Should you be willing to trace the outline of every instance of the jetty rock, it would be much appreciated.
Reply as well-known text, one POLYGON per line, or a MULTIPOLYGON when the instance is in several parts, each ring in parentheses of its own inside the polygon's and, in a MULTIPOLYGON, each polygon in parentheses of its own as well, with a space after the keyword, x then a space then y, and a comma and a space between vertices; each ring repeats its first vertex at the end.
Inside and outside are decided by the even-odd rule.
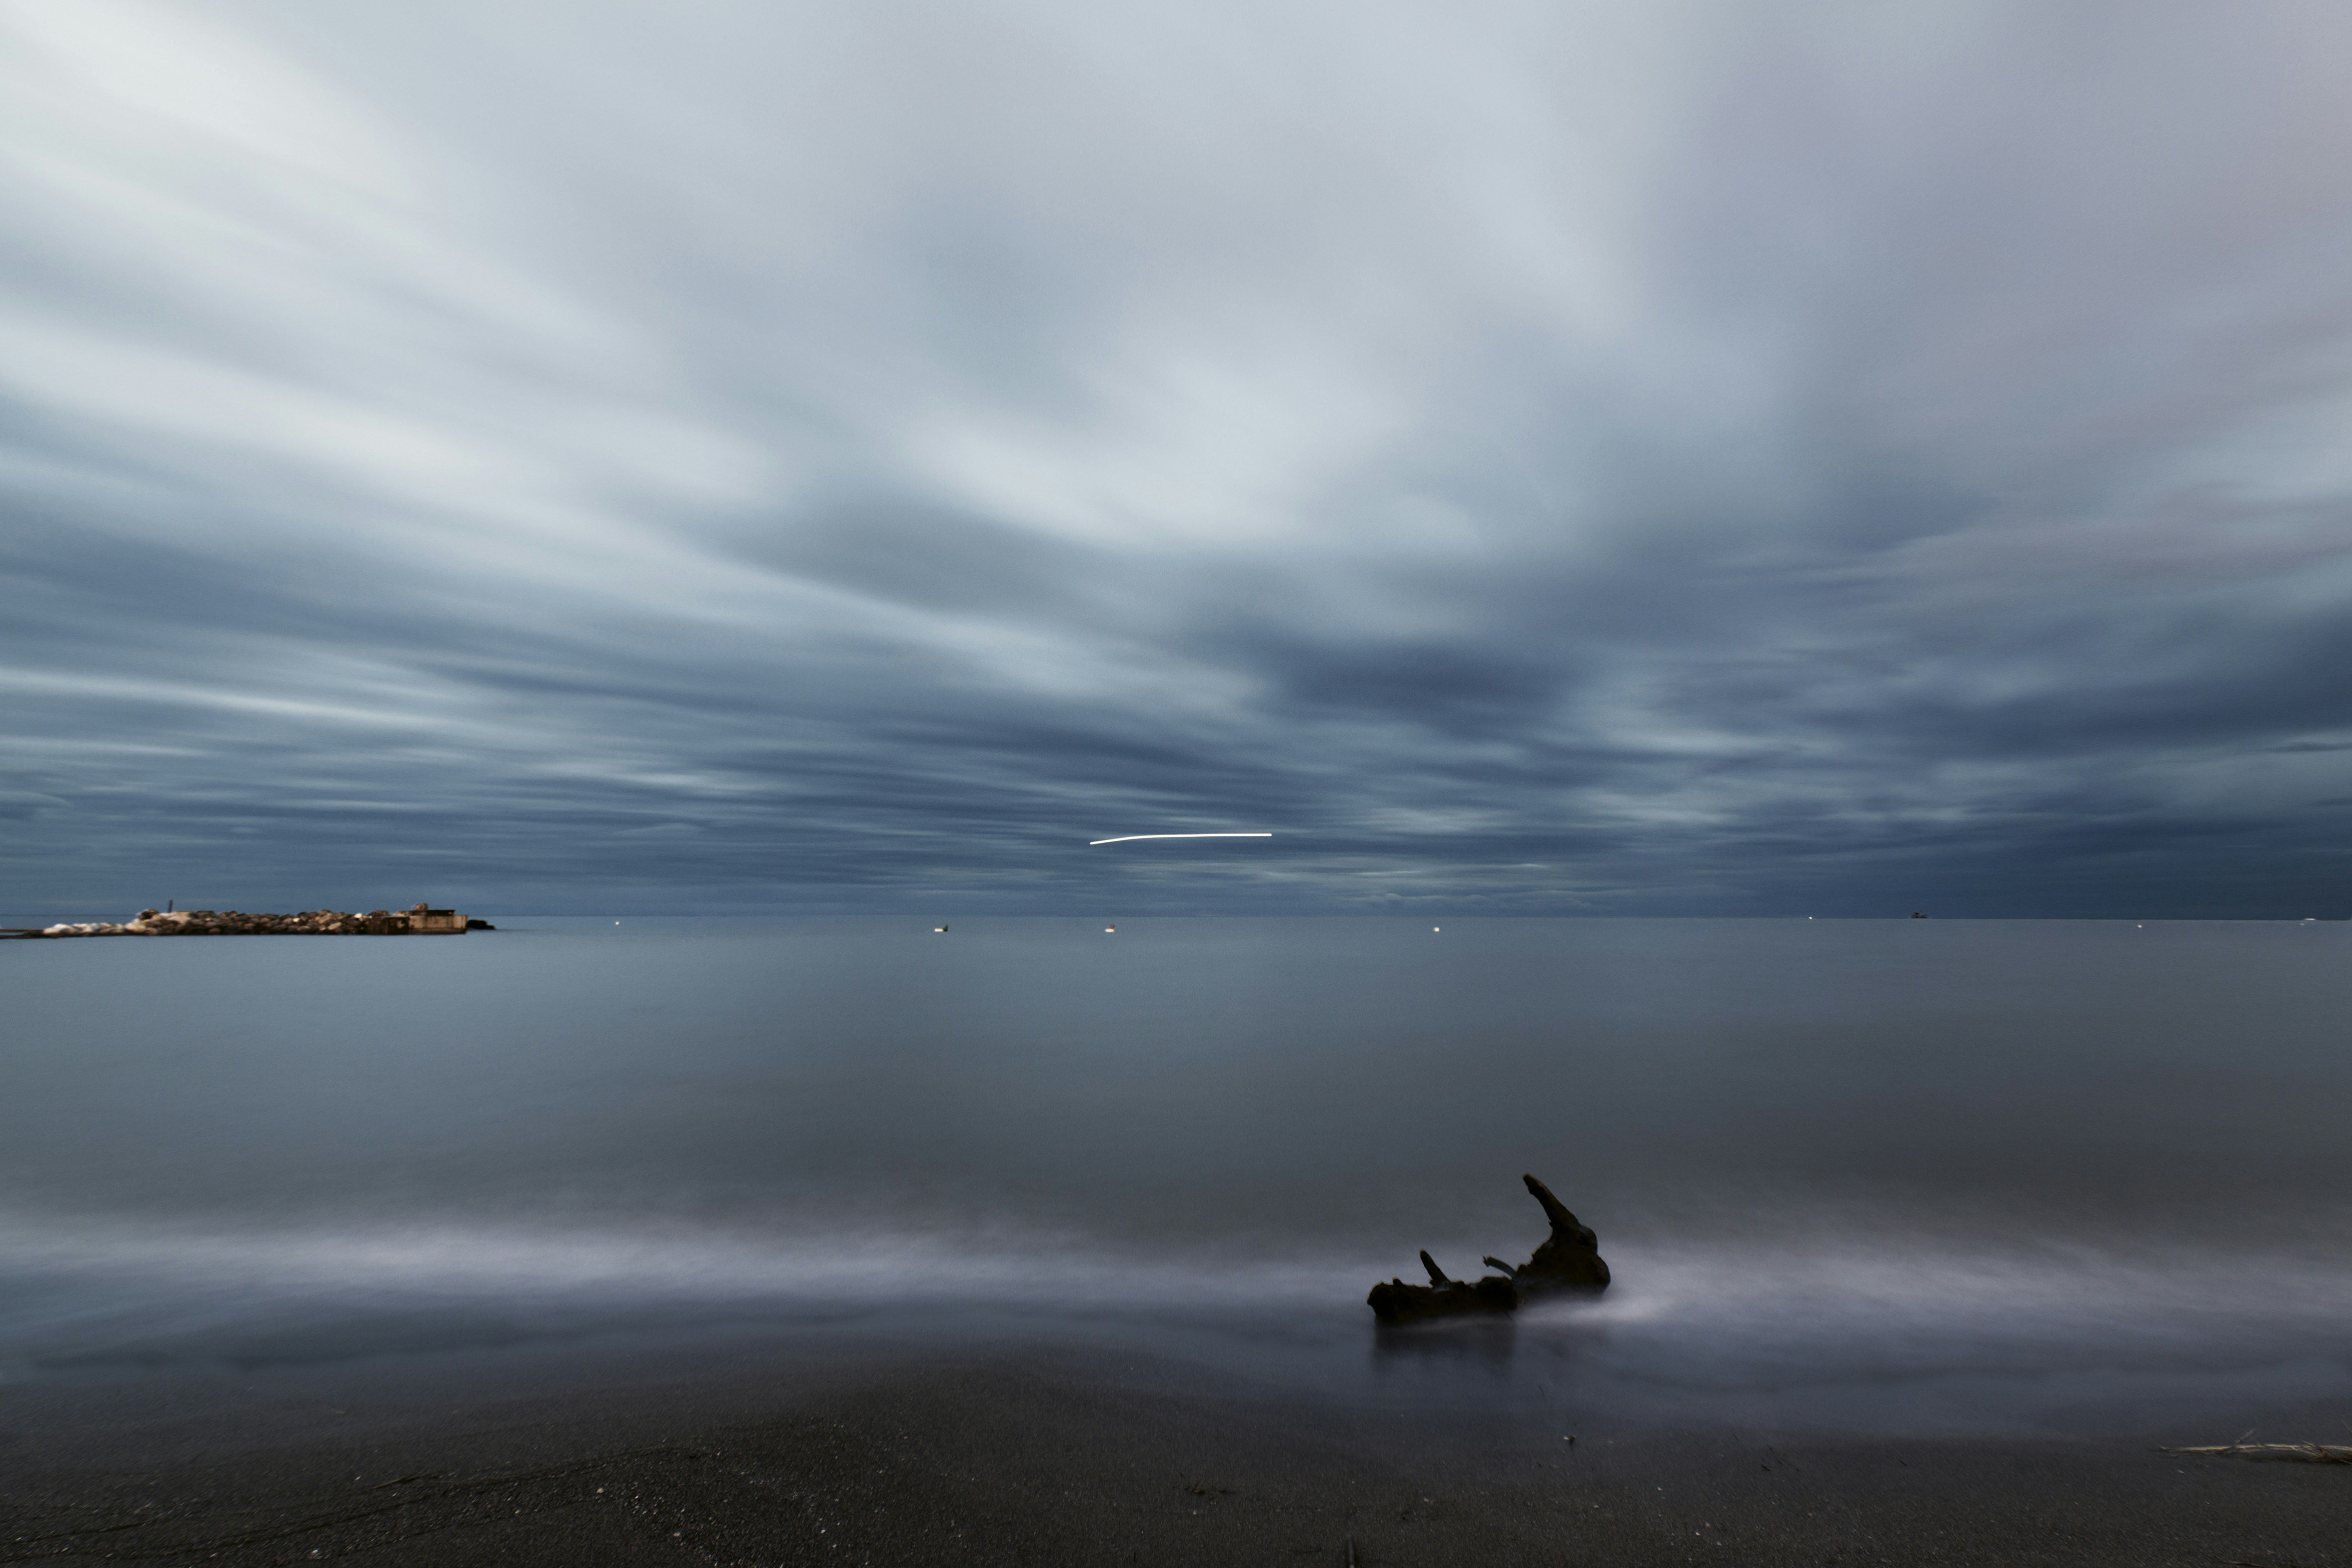
POLYGON ((1400 1279, 1373 1286, 1366 1300, 1380 1322, 1391 1325, 1421 1319, 1472 1312, 1512 1312, 1527 1299, 1550 1293, 1598 1293, 1612 1282, 1609 1268, 1598 1252, 1597 1238, 1534 1174, 1522 1177, 1528 1191, 1541 1204, 1552 1231, 1525 1264, 1515 1267, 1489 1255, 1481 1261, 1499 1276, 1466 1281, 1449 1279, 1424 1249, 1419 1257, 1432 1282, 1427 1286, 1411 1285, 1400 1279))
POLYGON ((149 908, 129 922, 62 922, 26 934, 47 937, 292 934, 352 934, 356 935, 463 934, 468 931, 495 930, 488 921, 470 919, 453 910, 433 909, 421 902, 406 911, 373 910, 365 913, 323 910, 289 914, 203 910, 159 912, 149 908))

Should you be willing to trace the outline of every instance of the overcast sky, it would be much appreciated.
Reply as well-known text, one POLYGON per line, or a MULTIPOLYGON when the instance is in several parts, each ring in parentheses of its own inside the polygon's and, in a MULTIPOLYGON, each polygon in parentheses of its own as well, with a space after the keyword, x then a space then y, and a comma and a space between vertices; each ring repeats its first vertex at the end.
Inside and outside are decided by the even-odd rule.
POLYGON ((459 901, 471 909, 2335 915, 2352 899, 2352 14, 2337 4, 947 4, 0 1, 0 908, 36 914, 459 901), (1108 835, 1223 830, 1276 838, 1085 847, 1108 835))

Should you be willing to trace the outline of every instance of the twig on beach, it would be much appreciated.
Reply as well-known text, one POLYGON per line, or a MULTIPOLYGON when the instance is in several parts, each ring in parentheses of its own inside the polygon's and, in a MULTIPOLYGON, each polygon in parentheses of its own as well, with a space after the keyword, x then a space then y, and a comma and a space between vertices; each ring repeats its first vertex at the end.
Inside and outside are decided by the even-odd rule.
POLYGON ((391 1479, 373 1484, 371 1489, 384 1489, 415 1482, 419 1480, 439 1479, 435 1474, 419 1472, 391 1479))
POLYGON ((2333 1464, 2352 1464, 2352 1445, 2326 1445, 2314 1442, 2248 1444, 2242 1440, 2235 1443, 2199 1447, 2160 1447, 2158 1451, 2170 1454, 2238 1457, 2259 1459, 2279 1459, 2333 1464))

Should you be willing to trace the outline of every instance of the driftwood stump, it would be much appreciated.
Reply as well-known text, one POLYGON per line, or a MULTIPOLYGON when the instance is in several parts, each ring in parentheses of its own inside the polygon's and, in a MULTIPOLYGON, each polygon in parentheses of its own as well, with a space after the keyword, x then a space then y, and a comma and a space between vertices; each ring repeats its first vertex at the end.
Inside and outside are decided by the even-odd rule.
POLYGON ((1542 1205, 1552 1232, 1526 1263, 1515 1268, 1490 1255, 1481 1261, 1502 1276, 1465 1281, 1448 1279, 1425 1249, 1419 1256, 1432 1283, 1425 1287, 1407 1284, 1401 1278, 1374 1286, 1366 1300, 1383 1324, 1468 1312, 1511 1312, 1525 1297, 1554 1292, 1598 1292, 1610 1283, 1610 1270, 1598 1254, 1596 1234, 1582 1224, 1531 1173, 1523 1178, 1529 1192, 1542 1205))
POLYGON ((1552 1233, 1535 1251, 1528 1261, 1514 1268, 1489 1256, 1482 1261, 1509 1276, 1524 1294, 1564 1290, 1600 1290, 1611 1282, 1610 1269, 1598 1253, 1596 1234, 1579 1221, 1538 1178, 1529 1174, 1523 1177, 1527 1188, 1543 1207, 1552 1233))
POLYGON ((1508 1278, 1482 1278, 1473 1282, 1448 1279, 1425 1249, 1418 1255, 1432 1282, 1428 1287, 1410 1285, 1399 1279, 1374 1286, 1366 1300, 1381 1322, 1397 1322, 1422 1318, 1471 1312, 1508 1312, 1515 1310, 1519 1300, 1517 1289, 1508 1278))

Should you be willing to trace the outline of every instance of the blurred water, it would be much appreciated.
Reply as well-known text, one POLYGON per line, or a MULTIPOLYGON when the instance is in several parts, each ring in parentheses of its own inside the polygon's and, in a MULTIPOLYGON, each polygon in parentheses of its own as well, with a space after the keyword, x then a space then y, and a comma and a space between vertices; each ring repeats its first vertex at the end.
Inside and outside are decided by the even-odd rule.
POLYGON ((978 1334, 1138 1344, 1336 1397, 1578 1400, 1637 1415, 1925 1431, 2163 1418, 2352 1393, 2347 1166, 2352 929, 2341 924, 1518 921, 1117 921, 996 920, 714 921, 509 919, 466 939, 103 940, 0 945, 0 1379, 25 1382, 512 1352, 577 1341, 978 1334), (1620 1283, 1599 1303, 1531 1310, 1518 1322, 1375 1336, 1361 1293, 1429 1247, 1459 1274, 1487 1251, 1520 1258, 1543 1234, 1520 1172, 1538 1172, 1599 1232, 1620 1283))

